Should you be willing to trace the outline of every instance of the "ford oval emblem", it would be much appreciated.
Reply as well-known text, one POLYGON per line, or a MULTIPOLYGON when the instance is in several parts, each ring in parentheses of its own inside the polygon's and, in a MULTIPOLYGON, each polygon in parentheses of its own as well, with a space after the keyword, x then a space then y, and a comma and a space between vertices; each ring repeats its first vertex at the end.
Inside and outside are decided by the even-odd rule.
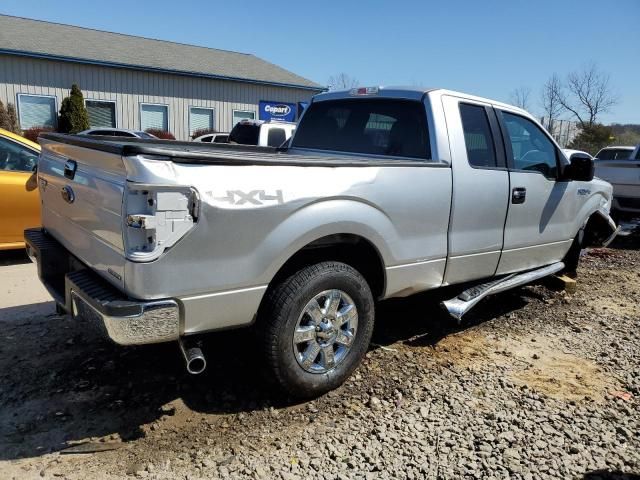
POLYGON ((282 117, 287 116, 291 111, 291 107, 287 105, 280 104, 278 105, 265 105, 265 112, 269 113, 273 116, 282 117))
POLYGON ((75 194, 71 187, 67 185, 62 188, 61 193, 62 198, 68 203, 71 204, 75 201, 75 194))

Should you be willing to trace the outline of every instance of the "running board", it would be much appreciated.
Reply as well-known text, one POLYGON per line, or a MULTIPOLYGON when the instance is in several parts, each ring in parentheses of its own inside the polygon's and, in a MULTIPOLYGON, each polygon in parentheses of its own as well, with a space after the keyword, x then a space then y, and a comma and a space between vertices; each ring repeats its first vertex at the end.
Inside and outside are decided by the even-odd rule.
POLYGON ((531 282, 558 272, 564 268, 564 262, 558 262, 544 267, 518 274, 512 274, 497 280, 475 286, 464 291, 456 297, 441 302, 441 305, 449 314, 460 322, 463 316, 481 300, 487 296, 508 290, 531 282))

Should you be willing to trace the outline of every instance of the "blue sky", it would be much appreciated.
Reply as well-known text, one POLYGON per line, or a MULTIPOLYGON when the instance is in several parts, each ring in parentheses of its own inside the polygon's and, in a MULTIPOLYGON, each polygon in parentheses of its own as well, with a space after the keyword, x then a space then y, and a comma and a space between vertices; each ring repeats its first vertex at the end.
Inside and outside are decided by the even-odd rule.
POLYGON ((156 0, 152 2, 111 0, 93 8, 93 2, 34 0, 3 0, 0 7, 2 13, 255 54, 324 85, 330 76, 342 72, 358 79, 361 85, 419 85, 445 87, 505 101, 516 87, 529 87, 532 92, 533 113, 537 113, 541 86, 554 71, 562 76, 593 61, 611 77, 611 83, 620 101, 610 114, 603 115, 602 122, 640 123, 640 0, 510 0, 382 1, 372 0, 356 2, 325 0, 321 2, 293 1, 183 1, 156 0))

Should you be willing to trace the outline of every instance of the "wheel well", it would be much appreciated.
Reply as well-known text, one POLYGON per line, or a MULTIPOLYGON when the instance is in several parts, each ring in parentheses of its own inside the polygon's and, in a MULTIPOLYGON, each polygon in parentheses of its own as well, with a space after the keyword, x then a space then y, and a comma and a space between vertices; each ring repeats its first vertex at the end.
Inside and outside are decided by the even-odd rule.
POLYGON ((608 240, 615 231, 615 227, 610 224, 608 219, 604 214, 599 211, 595 211, 589 218, 584 227, 584 233, 581 246, 584 247, 601 246, 608 240))
POLYGON ((385 288, 385 280, 384 265, 377 249, 367 240, 359 236, 351 234, 335 234, 315 240, 298 251, 280 268, 271 283, 276 284, 306 266, 324 261, 338 261, 349 265, 361 273, 369 285, 374 298, 378 298, 383 295, 385 288))

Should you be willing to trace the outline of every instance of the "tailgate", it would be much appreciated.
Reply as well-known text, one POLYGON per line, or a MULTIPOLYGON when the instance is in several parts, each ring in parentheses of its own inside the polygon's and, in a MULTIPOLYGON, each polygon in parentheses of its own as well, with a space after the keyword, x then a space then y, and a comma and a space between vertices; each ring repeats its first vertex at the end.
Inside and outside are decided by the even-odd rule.
POLYGON ((42 217, 43 227, 66 248, 110 282, 122 288, 124 280, 123 226, 122 211, 126 172, 122 158, 119 154, 100 151, 61 143, 41 138, 42 150, 38 167, 39 186, 42 200, 42 217))

